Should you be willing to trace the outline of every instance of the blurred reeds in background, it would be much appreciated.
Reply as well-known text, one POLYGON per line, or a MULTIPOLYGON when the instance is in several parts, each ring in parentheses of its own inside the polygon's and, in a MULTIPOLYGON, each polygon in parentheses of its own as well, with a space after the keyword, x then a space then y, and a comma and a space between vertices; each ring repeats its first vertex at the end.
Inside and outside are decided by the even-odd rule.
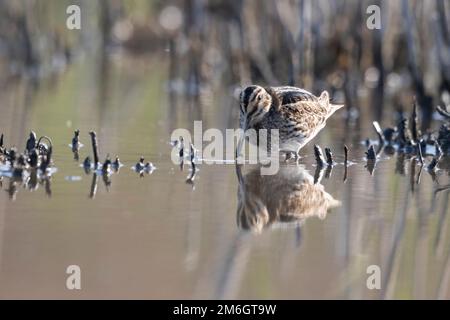
POLYGON ((255 82, 272 85, 287 84, 303 87, 315 91, 330 89, 335 100, 345 101, 349 119, 361 109, 360 97, 364 94, 369 95, 374 120, 382 119, 384 99, 391 99, 394 110, 400 112, 411 104, 412 97, 416 96, 422 112, 423 128, 429 127, 435 105, 442 104, 442 95, 450 88, 450 2, 445 0, 422 1, 404 0, 385 1, 273 0, 237 0, 133 1, 111 0, 85 1, 19 1, 3 0, 0 4, 0 63, 3 81, 9 76, 28 74, 37 77, 45 75, 62 68, 75 57, 98 50, 107 54, 119 50, 128 54, 170 56, 170 89, 195 97, 212 86, 226 88, 255 82), (67 18, 66 9, 69 4, 77 4, 81 7, 82 27, 80 31, 68 30, 65 23, 67 18), (378 5, 381 9, 381 30, 367 28, 367 20, 371 14, 366 12, 368 5, 378 5))

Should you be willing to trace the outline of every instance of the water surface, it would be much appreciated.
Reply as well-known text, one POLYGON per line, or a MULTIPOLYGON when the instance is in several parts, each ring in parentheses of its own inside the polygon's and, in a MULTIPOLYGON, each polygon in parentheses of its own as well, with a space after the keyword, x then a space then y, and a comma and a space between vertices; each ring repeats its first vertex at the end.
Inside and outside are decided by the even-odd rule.
MULTIPOLYGON (((197 98, 167 92, 167 62, 164 57, 129 61, 126 57, 88 58, 72 66, 60 75, 37 83, 22 78, 4 84, 0 91, 0 131, 5 134, 5 143, 23 148, 29 130, 52 137, 54 145, 54 162, 59 171, 51 178, 51 197, 46 194, 44 185, 32 192, 20 186, 13 202, 10 196, 8 179, 3 179, 0 195, 0 298, 283 298, 287 299, 342 298, 449 298, 448 281, 450 266, 448 206, 449 190, 435 192, 448 183, 448 172, 439 170, 437 183, 424 169, 417 184, 419 166, 407 158, 402 166, 396 156, 385 157, 377 163, 373 176, 364 167, 362 139, 376 136, 370 126, 370 115, 362 115, 361 126, 345 128, 342 114, 337 113, 313 143, 331 147, 338 162, 342 162, 343 144, 350 146, 350 159, 357 163, 349 167, 347 182, 343 182, 344 168, 340 163, 316 186, 341 203, 323 214, 323 209, 310 209, 313 215, 286 222, 276 220, 249 231, 239 220, 239 182, 233 165, 201 165, 193 185, 186 182, 190 166, 181 171, 170 159, 170 133, 178 127, 193 130, 193 120, 203 120, 203 127, 233 128, 237 126, 238 107, 233 95, 233 87, 212 88, 197 98), (125 165, 118 174, 112 175, 109 188, 99 176, 95 197, 91 193, 93 176, 84 174, 68 146, 76 128, 81 129, 81 139, 85 146, 80 151, 80 160, 91 154, 88 131, 94 129, 98 134, 101 158, 118 155, 125 165), (82 269, 82 291, 66 289, 66 267, 75 264, 82 269), (370 290, 366 287, 367 269, 371 265, 381 266, 382 290, 370 290), (158 169, 142 178, 130 169, 142 155, 158 169)), ((303 170, 302 175, 315 176, 312 143, 303 150, 302 169, 290 164, 288 170, 303 170)), ((257 181, 274 192, 274 198, 261 196, 261 191, 247 191, 247 196, 258 195, 264 209, 280 197, 271 187, 274 181, 257 181)), ((244 166, 244 177, 252 170, 251 166, 244 166)), ((289 213, 297 208, 279 208, 289 213)), ((384 124, 391 125, 393 119, 386 119, 384 124)))

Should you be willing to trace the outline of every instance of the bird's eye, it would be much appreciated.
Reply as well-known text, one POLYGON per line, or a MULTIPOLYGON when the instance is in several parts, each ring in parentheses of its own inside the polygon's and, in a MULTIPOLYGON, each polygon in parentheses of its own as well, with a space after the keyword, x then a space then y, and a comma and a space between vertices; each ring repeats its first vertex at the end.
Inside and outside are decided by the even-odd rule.
POLYGON ((258 98, 258 100, 262 100, 262 95, 259 95, 258 98))

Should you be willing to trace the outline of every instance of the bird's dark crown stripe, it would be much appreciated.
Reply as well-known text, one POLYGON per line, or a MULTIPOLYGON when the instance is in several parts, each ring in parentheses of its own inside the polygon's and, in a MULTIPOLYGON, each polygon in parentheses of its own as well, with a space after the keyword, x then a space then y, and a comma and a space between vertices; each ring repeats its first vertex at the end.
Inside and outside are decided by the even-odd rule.
POLYGON ((258 87, 255 86, 250 86, 246 88, 245 89, 243 92, 243 101, 242 101, 245 109, 249 102, 249 99, 254 90, 258 87))
POLYGON ((260 88, 253 91, 253 96, 251 100, 249 101, 252 102, 256 99, 256 98, 260 92, 261 90, 260 88))
POLYGON ((254 91, 255 90, 259 87, 256 86, 250 86, 246 88, 245 88, 242 94, 243 94, 243 98, 242 101, 244 109, 247 109, 248 104, 251 96, 254 91))

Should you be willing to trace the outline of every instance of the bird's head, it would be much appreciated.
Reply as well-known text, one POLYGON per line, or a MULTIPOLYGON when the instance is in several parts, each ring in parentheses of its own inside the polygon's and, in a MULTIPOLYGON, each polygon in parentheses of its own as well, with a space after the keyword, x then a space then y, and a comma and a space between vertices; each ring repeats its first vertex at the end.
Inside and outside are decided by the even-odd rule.
POLYGON ((247 87, 241 92, 240 97, 240 127, 245 130, 254 127, 257 123, 261 121, 266 114, 270 110, 273 101, 272 96, 266 89, 260 86, 256 85, 252 85, 247 87))

